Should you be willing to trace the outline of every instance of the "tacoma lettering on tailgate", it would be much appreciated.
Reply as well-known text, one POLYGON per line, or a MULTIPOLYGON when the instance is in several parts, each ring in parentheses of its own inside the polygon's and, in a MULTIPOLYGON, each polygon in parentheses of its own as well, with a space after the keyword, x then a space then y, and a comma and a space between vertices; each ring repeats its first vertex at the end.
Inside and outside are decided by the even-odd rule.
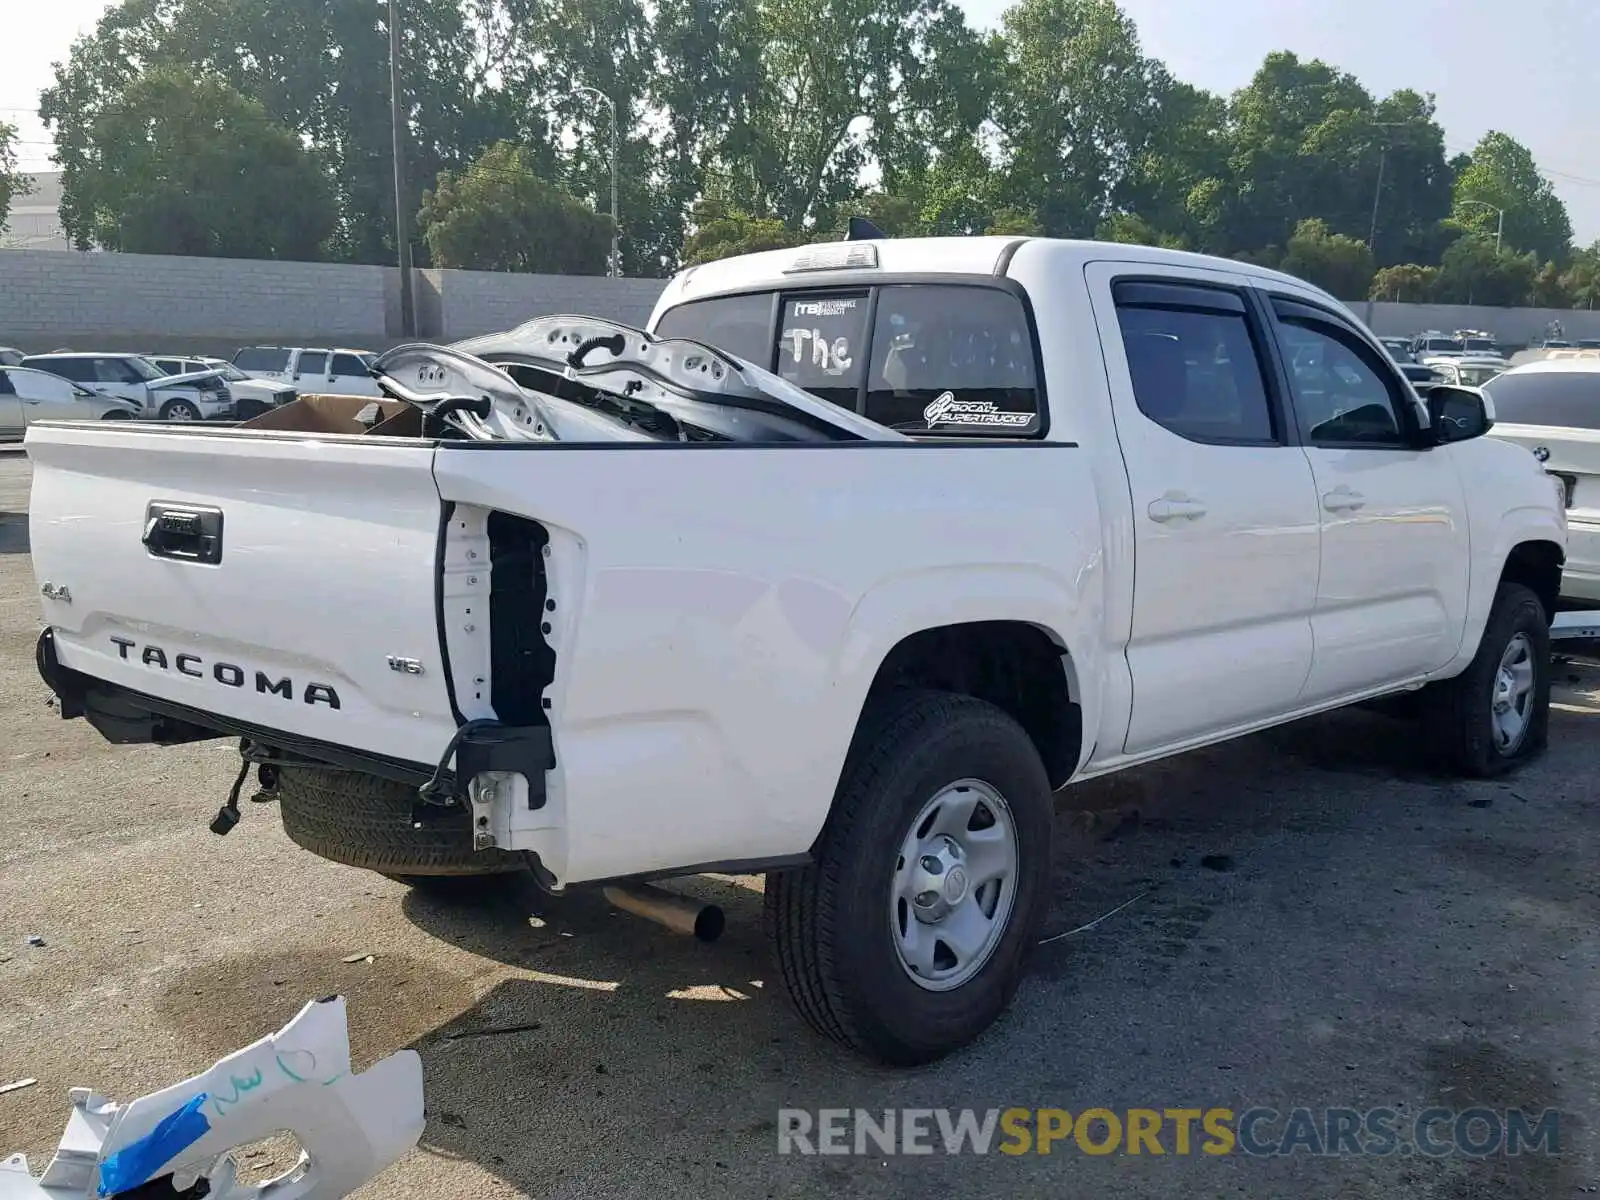
MULTIPOLYGON (((138 660, 148 667, 165 671, 170 669, 194 678, 209 678, 222 685, 235 688, 245 688, 249 671, 238 665, 220 661, 209 664, 209 674, 200 656, 188 653, 169 654, 164 648, 154 645, 141 645, 130 639, 113 636, 109 640, 117 646, 121 659, 128 661, 138 660)), ((287 700, 293 700, 296 694, 295 682, 287 675, 275 680, 264 671, 254 670, 254 688, 259 693, 276 695, 287 700)), ((301 697, 305 704, 325 704, 334 709, 342 707, 336 689, 330 684, 311 682, 304 685, 301 697)))

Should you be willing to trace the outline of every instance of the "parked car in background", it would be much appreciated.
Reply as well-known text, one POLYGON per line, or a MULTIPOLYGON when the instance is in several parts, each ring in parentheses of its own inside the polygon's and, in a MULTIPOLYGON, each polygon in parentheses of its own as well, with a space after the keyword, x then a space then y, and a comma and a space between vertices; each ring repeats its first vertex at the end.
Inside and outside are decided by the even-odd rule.
POLYGON ((5 365, 0 367, 0 441, 21 440, 32 423, 44 420, 134 419, 140 415, 138 404, 131 401, 96 394, 64 378, 31 368, 5 365))
POLYGON ((1430 366, 1413 362, 1402 362, 1397 365, 1402 375, 1415 387, 1443 382, 1442 376, 1430 366))
POLYGON ((335 394, 381 396, 381 391, 368 370, 377 356, 366 350, 290 347, 252 346, 242 348, 233 356, 232 365, 249 376, 288 384, 301 394, 335 394))
POLYGON ((1442 382, 1458 386, 1479 387, 1508 368, 1510 363, 1501 356, 1475 355, 1431 356, 1422 360, 1422 364, 1428 367, 1437 374, 1442 382))
POLYGON ((1576 344, 1578 349, 1600 349, 1600 339, 1579 339, 1576 344))
POLYGON ((1381 343, 1396 363, 1408 363, 1414 361, 1412 353, 1410 340, 1402 338, 1381 338, 1381 343))
POLYGON ((14 366, 20 364, 26 356, 24 352, 17 348, 0 346, 0 366, 14 366))
POLYGON ((1449 335, 1436 331, 1419 335, 1412 340, 1411 346, 1413 357, 1420 362, 1426 357, 1459 354, 1464 352, 1464 347, 1459 340, 1449 335))
POLYGON ((1568 552, 1560 588, 1561 599, 1587 607, 1600 607, 1600 358, 1567 358, 1538 360, 1510 368, 1483 387, 1495 412, 1491 436, 1527 446, 1559 482, 1567 510, 1568 552))
POLYGON ((151 361, 161 370, 177 375, 207 371, 217 371, 226 383, 235 403, 235 417, 243 421, 297 399, 298 392, 292 387, 269 380, 252 377, 227 360, 207 357, 189 358, 165 356, 149 356, 151 361))
POLYGON ((136 402, 144 418, 181 421, 192 421, 232 416, 235 408, 226 384, 217 371, 168 375, 140 355, 81 352, 61 352, 25 357, 23 364, 66 378, 93 392, 136 402))

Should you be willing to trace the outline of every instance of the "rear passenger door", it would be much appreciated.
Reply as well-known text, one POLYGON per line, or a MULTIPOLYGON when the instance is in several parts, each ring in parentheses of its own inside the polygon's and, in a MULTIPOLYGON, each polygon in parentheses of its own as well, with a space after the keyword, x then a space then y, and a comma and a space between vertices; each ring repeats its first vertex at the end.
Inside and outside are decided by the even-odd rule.
POLYGON ((1315 659, 1303 699, 1312 704, 1414 679, 1448 662, 1457 651, 1465 623, 1469 560, 1464 492, 1448 448, 1422 446, 1416 434, 1422 423, 1417 397, 1377 346, 1345 316, 1309 299, 1269 290, 1266 294, 1306 457, 1315 479, 1321 528, 1321 563, 1314 616, 1315 659))
POLYGON ((381 396, 381 390, 371 376, 365 361, 355 353, 335 352, 332 356, 330 372, 332 379, 332 386, 342 394, 351 394, 381 396))
POLYGON ((296 355, 291 378, 296 384, 297 389, 305 393, 331 392, 329 374, 329 355, 327 351, 315 350, 299 350, 296 355))
POLYGON ((1318 508, 1310 467, 1299 447, 1270 356, 1270 333, 1242 278, 1225 272, 1153 267, 1147 264, 1094 263, 1086 268, 1108 374, 1114 419, 1131 492, 1135 567, 1132 628, 1127 653, 1134 698, 1124 753, 1140 754, 1282 714, 1296 706, 1312 662, 1311 615, 1316 597, 1319 556, 1318 508))

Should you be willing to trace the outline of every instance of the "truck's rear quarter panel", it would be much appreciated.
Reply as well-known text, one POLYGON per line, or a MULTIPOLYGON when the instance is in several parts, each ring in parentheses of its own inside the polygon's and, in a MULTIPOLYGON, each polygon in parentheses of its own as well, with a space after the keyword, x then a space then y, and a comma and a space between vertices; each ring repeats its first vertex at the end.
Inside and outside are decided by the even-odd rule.
POLYGON ((1082 450, 1034 442, 1020 445, 821 445, 772 448, 441 446, 434 469, 441 494, 450 501, 532 517, 549 531, 550 641, 556 657, 549 715, 557 765, 550 777, 551 807, 564 811, 566 835, 544 855, 560 875, 579 880, 649 869, 803 854, 820 830, 864 699, 878 666, 896 642, 920 629, 969 621, 1009 619, 1037 624, 1075 652, 1077 671, 1097 672, 1103 584, 1096 500, 1082 450))

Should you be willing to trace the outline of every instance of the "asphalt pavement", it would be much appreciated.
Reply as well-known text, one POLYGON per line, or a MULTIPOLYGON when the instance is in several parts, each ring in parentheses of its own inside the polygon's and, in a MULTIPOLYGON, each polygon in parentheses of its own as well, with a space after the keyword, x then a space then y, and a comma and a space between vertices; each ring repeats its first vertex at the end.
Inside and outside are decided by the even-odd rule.
MULTIPOLYGON (((125 1099, 170 1084, 279 1026, 307 1000, 338 991, 348 997, 357 1066, 409 1045, 423 1058, 430 1118, 419 1149, 360 1193, 366 1197, 989 1197, 1552 1198, 1600 1191, 1594 1148, 1600 996, 1600 811, 1600 669, 1562 662, 1549 753, 1505 780, 1470 784, 1433 775, 1411 726, 1360 711, 1320 718, 1063 792, 1050 932, 1072 934, 1039 948, 1011 1012, 975 1046, 923 1071, 869 1067, 809 1034, 774 990, 759 929, 760 879, 703 877, 680 886, 720 900, 730 917, 723 940, 708 946, 681 939, 582 894, 553 901, 526 884, 480 906, 448 907, 375 875, 319 861, 288 842, 271 805, 246 805, 243 823, 225 840, 206 831, 238 763, 229 743, 168 749, 108 746, 83 721, 59 721, 32 666, 39 610, 27 552, 25 458, 0 450, 0 976, 0 1084, 31 1076, 38 1085, 0 1095, 0 1153, 27 1150, 37 1170, 63 1125, 71 1085, 125 1099), (1065 1139, 1048 1155, 779 1154, 780 1109, 941 1109, 1291 1109, 1421 1110, 1559 1112, 1559 1154, 1319 1154, 1178 1153, 1094 1154, 1065 1139)), ((288 1164, 271 1144, 250 1160, 260 1173, 288 1164)))

